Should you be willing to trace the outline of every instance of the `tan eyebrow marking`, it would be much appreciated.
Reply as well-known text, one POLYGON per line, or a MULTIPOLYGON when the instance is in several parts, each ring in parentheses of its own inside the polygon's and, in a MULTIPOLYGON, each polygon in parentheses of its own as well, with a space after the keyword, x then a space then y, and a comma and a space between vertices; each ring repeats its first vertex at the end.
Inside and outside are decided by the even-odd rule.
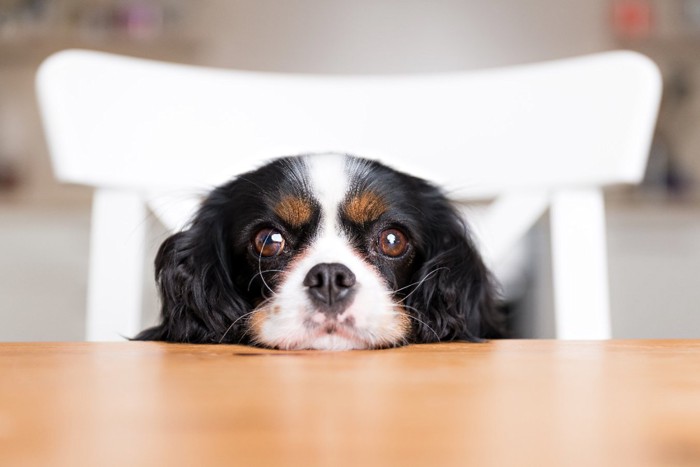
POLYGON ((284 221, 292 227, 300 227, 308 223, 312 217, 313 211, 311 203, 307 200, 303 198, 292 196, 284 196, 274 208, 275 213, 284 221))
POLYGON ((362 224, 376 220, 387 210, 387 205, 381 197, 372 191, 365 191, 350 198, 346 203, 344 207, 344 212, 351 221, 358 224, 362 224))

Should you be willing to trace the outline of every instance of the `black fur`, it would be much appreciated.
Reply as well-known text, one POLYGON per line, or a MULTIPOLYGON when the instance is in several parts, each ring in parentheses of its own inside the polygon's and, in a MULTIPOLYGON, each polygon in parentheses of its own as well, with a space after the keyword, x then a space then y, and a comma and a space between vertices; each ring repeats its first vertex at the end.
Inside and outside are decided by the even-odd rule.
MULTIPOLYGON (((156 277, 162 304, 161 323, 140 333, 135 339, 199 343, 252 343, 246 317, 266 295, 267 287, 274 289, 281 279, 280 273, 258 274, 257 258, 251 253, 250 238, 259 227, 274 226, 283 231, 290 248, 266 269, 284 270, 295 255, 311 242, 320 214, 312 192, 301 177, 290 177, 290 173, 299 174, 304 165, 304 158, 283 158, 243 175, 212 191, 187 229, 168 238, 161 246, 155 261, 156 277), (283 224, 271 209, 276 200, 289 193, 306 198, 314 205, 311 223, 300 230, 283 224)), ((378 269, 411 316, 412 330, 406 341, 413 343, 460 340, 477 341, 483 338, 500 337, 503 333, 496 305, 496 286, 474 245, 464 222, 440 190, 425 181, 393 170, 378 163, 354 159, 365 168, 352 183, 351 192, 371 189, 388 202, 389 210, 376 221, 361 226, 342 218, 344 227, 355 248, 378 269), (394 226, 402 228, 410 237, 410 251, 401 258, 395 259, 374 255, 371 240, 380 229, 394 226)))

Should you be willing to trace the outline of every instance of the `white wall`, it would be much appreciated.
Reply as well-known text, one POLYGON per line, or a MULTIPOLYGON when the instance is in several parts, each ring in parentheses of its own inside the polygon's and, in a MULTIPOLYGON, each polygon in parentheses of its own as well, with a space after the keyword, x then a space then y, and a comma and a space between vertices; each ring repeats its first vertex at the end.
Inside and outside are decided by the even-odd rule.
POLYGON ((218 66, 264 70, 345 73, 372 73, 413 72, 478 68, 540 60, 610 49, 608 0, 556 0, 445 0, 439 1, 417 0, 208 0, 206 8, 195 11, 191 26, 201 45, 198 59, 200 63, 218 66))

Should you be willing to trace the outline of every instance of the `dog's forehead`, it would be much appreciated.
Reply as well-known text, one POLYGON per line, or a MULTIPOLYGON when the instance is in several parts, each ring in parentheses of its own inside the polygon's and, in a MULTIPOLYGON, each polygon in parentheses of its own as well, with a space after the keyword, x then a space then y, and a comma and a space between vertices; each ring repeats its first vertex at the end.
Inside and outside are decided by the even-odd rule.
POLYGON ((350 177, 346 169, 347 161, 348 160, 346 156, 335 154, 320 154, 316 155, 307 156, 306 163, 308 179, 312 194, 321 204, 323 209, 338 206, 344 199, 350 184, 350 177))
POLYGON ((311 223, 319 212, 321 223, 318 228, 327 227, 331 230, 336 230, 340 227, 337 223, 341 218, 357 225, 363 225, 374 222, 389 210, 390 206, 396 208, 397 195, 401 190, 397 173, 372 161, 348 155, 328 153, 293 157, 279 160, 269 166, 273 170, 265 180, 266 184, 274 186, 266 197, 276 216, 293 228, 304 228, 311 223))
POLYGON ((386 201, 379 192, 371 187, 371 161, 349 156, 335 154, 312 155, 307 158, 308 176, 313 197, 318 201, 327 223, 331 223, 340 214, 359 225, 378 219, 387 209, 386 201))

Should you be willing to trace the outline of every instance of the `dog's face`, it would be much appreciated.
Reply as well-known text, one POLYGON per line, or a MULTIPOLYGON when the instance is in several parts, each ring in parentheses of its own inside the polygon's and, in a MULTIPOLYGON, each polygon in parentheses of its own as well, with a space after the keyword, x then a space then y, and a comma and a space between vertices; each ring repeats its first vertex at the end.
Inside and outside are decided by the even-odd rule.
POLYGON ((365 159, 335 154, 323 154, 279 159, 214 190, 206 199, 189 228, 166 239, 156 258, 156 274, 163 304, 161 324, 140 334, 137 338, 186 342, 216 342, 247 343, 283 349, 362 349, 394 346, 406 343, 460 339, 471 340, 495 331, 492 321, 494 310, 492 281, 457 214, 438 189, 424 181, 365 159))

